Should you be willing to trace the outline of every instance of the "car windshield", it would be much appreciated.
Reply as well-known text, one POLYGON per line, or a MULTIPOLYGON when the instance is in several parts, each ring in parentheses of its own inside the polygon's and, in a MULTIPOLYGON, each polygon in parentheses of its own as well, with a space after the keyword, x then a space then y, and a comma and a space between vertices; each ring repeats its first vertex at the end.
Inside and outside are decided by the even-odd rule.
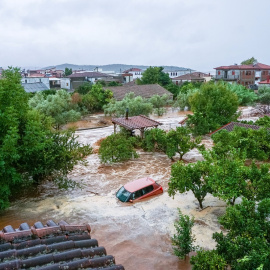
POLYGON ((119 200, 123 202, 127 202, 127 201, 129 198, 131 193, 128 191, 123 187, 121 187, 117 193, 116 196, 119 200))

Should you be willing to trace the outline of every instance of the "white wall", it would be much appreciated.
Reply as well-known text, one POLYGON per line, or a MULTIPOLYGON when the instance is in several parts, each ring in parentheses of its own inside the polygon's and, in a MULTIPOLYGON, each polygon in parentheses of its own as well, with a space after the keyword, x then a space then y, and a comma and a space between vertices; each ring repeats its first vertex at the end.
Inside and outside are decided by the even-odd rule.
POLYGON ((70 78, 62 78, 60 79, 61 83, 61 88, 64 89, 70 90, 71 89, 70 78))

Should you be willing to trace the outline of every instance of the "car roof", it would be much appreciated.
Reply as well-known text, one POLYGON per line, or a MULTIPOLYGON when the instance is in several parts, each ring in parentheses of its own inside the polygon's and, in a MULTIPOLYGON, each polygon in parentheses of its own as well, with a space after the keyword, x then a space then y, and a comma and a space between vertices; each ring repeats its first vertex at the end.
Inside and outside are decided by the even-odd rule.
POLYGON ((129 183, 128 183, 125 185, 124 186, 125 189, 130 192, 133 192, 148 186, 154 184, 155 182, 154 180, 148 177, 144 178, 138 179, 129 183))

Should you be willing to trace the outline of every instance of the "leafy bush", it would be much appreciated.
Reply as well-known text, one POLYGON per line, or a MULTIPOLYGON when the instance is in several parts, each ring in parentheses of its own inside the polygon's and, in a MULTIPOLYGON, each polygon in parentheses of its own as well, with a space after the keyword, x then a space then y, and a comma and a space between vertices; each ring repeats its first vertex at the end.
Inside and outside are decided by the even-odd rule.
POLYGON ((244 86, 240 84, 234 83, 233 84, 225 83, 226 87, 232 92, 236 94, 238 98, 238 101, 239 105, 245 106, 248 105, 253 104, 258 98, 256 94, 252 90, 248 89, 244 86))
POLYGON ((196 256, 191 256, 190 262, 192 265, 192 269, 195 270, 226 270, 227 268, 227 264, 224 258, 218 254, 216 250, 198 250, 196 256))
POLYGON ((126 94, 123 100, 119 101, 113 100, 108 104, 103 107, 104 109, 105 115, 115 116, 117 117, 124 116, 126 112, 126 108, 130 109, 129 110, 129 116, 133 116, 142 114, 148 116, 153 110, 153 105, 145 99, 140 96, 135 97, 134 93, 130 93, 126 94))
POLYGON ((168 95, 164 94, 163 96, 157 95, 152 96, 149 100, 150 103, 152 103, 154 109, 154 113, 158 115, 158 116, 162 116, 166 111, 165 106, 170 104, 171 102, 171 101, 168 95))
POLYGON ((120 162, 128 160, 132 158, 136 158, 139 156, 136 152, 134 148, 134 145, 136 141, 136 139, 132 137, 128 137, 120 133, 116 133, 118 134, 112 134, 102 141, 99 150, 99 156, 101 160, 101 162, 105 163, 109 163, 120 162))
POLYGON ((192 235, 192 228, 194 224, 194 218, 190 218, 189 216, 185 215, 184 216, 179 208, 178 210, 179 217, 178 219, 175 223, 174 225, 176 230, 176 234, 171 238, 173 247, 174 254, 181 259, 185 259, 187 254, 190 252, 195 250, 195 247, 193 246, 193 242, 195 238, 192 235))
POLYGON ((61 125, 79 120, 81 116, 80 112, 78 112, 78 105, 72 103, 71 95, 64 90, 58 90, 55 95, 49 95, 46 97, 40 92, 36 93, 34 97, 29 100, 29 106, 37 110, 45 115, 53 118, 56 129, 59 129, 61 125))
POLYGON ((161 151, 165 152, 166 150, 166 133, 164 130, 157 128, 152 128, 154 129, 146 130, 145 132, 145 136, 143 140, 143 146, 144 150, 149 151, 161 151))

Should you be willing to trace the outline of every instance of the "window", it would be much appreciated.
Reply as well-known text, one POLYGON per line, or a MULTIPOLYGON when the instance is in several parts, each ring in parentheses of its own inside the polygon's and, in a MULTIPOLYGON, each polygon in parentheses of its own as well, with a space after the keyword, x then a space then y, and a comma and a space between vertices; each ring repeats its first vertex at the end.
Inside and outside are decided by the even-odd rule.
POLYGON ((25 80, 25 83, 27 83, 27 80, 25 80))
POLYGON ((176 85, 178 85, 178 81, 176 81, 176 85))
POLYGON ((218 75, 222 74, 220 72, 220 71, 218 71, 218 75))
POLYGON ((142 189, 143 195, 144 195, 154 190, 153 185, 151 185, 142 189))
POLYGON ((134 200, 142 196, 143 194, 142 190, 143 189, 139 190, 133 193, 132 195, 132 199, 134 200))
POLYGON ((246 75, 249 76, 251 75, 251 71, 246 71, 246 75))
POLYGON ((232 71, 232 75, 235 75, 235 71, 232 71))
POLYGON ((66 83, 66 86, 68 86, 68 83, 66 83))

